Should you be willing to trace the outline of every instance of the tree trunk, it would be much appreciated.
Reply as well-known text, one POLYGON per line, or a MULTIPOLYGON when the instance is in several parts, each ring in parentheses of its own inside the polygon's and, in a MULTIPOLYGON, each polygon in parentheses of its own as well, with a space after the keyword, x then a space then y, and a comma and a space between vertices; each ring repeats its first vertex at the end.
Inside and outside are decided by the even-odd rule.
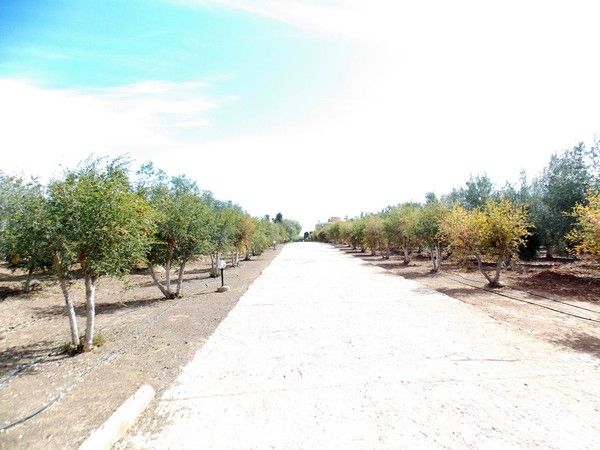
POLYGON ((95 322, 95 297, 97 277, 88 275, 86 273, 85 278, 86 302, 86 323, 85 338, 83 347, 84 351, 91 351, 93 347, 93 342, 95 322))
POLYGON ((24 286, 24 292, 29 292, 34 268, 33 267, 29 267, 27 277, 24 286))
POLYGON ((152 279, 155 284, 159 289, 164 296, 168 299, 172 298, 172 296, 171 292, 166 289, 165 288, 160 281, 157 276, 154 270, 154 268, 150 263, 149 266, 149 273, 152 279))
POLYGON ((403 250, 404 255, 403 260, 403 264, 405 265, 409 265, 410 261, 409 255, 409 251, 408 247, 404 247, 403 250))
POLYGON ((171 247, 169 251, 169 253, 165 266, 164 265, 165 271, 165 285, 166 289, 170 294, 171 292, 171 281, 170 277, 171 267, 172 262, 173 248, 171 247))
POLYGON ((183 279, 185 267, 187 261, 182 261, 179 270, 179 274, 177 283, 177 287, 175 295, 177 297, 181 297, 182 295, 182 291, 183 279))
POLYGON ((480 256, 476 255, 477 263, 478 263, 478 267, 480 271, 484 276, 488 282, 488 285, 492 286, 493 279, 484 271, 483 264, 481 259, 480 256))
POLYGON ((435 251, 433 247, 431 247, 430 250, 430 255, 432 266, 432 272, 437 272, 437 270, 436 265, 437 267, 435 251))
POLYGON ((250 246, 247 246, 246 248, 246 252, 244 260, 246 261, 250 261, 251 259, 251 250, 250 246))
POLYGON ((219 276, 218 262, 219 258, 219 252, 217 251, 218 252, 211 253, 211 270, 210 275, 213 279, 219 276))
POLYGON ((54 254, 54 264, 60 286, 65 300, 65 304, 71 333, 71 343, 75 346, 79 346, 79 335, 77 322, 73 303, 71 295, 62 265, 58 254, 54 254))
POLYGON ((493 279, 490 283, 490 287, 501 287, 501 285, 499 282, 502 266, 504 262, 504 258, 499 258, 497 262, 495 271, 495 275, 493 279))
POLYGON ((436 245, 435 247, 436 259, 435 272, 439 272, 441 270, 441 266, 443 258, 442 257, 442 251, 439 245, 436 245))

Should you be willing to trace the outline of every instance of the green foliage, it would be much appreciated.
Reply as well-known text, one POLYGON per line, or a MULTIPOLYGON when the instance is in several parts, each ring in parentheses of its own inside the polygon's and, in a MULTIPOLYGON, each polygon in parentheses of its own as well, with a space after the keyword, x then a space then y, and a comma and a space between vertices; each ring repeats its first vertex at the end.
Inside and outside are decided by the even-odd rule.
POLYGON ((387 241, 384 232, 384 226, 383 219, 377 215, 371 215, 364 217, 364 245, 371 250, 372 254, 377 250, 386 245, 387 241))
POLYGON ((575 220, 575 228, 569 233, 568 238, 573 245, 573 250, 578 253, 582 253, 590 255, 600 262, 600 193, 589 192, 586 197, 586 202, 583 204, 578 204, 573 208, 572 215, 575 220))
MULTIPOLYGON (((2 208, 3 212, 2 229, 0 236, 0 250, 11 268, 22 268, 32 272, 37 269, 45 269, 52 266, 52 255, 49 231, 50 223, 47 201, 44 195, 43 187, 35 181, 25 183, 19 178, 5 178, 2 183, 4 189, 2 197, 2 208)), ((24 290, 28 290, 28 285, 26 285, 24 290)))
POLYGON ((468 210, 459 205, 455 206, 441 223, 440 234, 448 241, 451 248, 459 255, 465 257, 475 257, 482 272, 488 280, 491 286, 498 285, 501 267, 517 250, 523 244, 529 224, 523 207, 513 205, 509 200, 488 200, 483 207, 472 210, 468 210), (496 276, 493 280, 483 269, 483 261, 493 261, 496 265, 496 276))
MULTIPOLYGON (((144 259, 149 248, 153 219, 149 205, 130 188, 127 173, 127 164, 120 160, 116 160, 105 163, 101 160, 88 160, 77 170, 67 172, 64 179, 52 182, 49 187, 49 214, 52 225, 53 241, 63 255, 76 256, 84 273, 92 277, 97 277, 105 274, 119 276, 129 273, 132 265, 144 259)), ((63 264, 67 260, 63 256, 63 264)))
POLYGON ((446 201, 451 204, 457 203, 467 209, 472 209, 483 206, 487 201, 496 197, 494 186, 492 182, 486 174, 479 176, 471 176, 469 180, 466 182, 465 186, 454 190, 447 196, 446 201))
POLYGON ((417 227, 420 205, 412 203, 406 203, 391 208, 385 213, 383 225, 383 231, 386 239, 390 246, 396 249, 401 249, 404 253, 404 262, 408 265, 409 259, 409 254, 411 247, 417 243, 417 227))
POLYGON ((210 207, 200 195, 199 191, 194 182, 180 176, 172 179, 168 182, 161 177, 159 183, 150 184, 146 182, 140 192, 144 194, 148 202, 152 207, 152 213, 154 218, 155 228, 152 244, 148 253, 148 260, 151 264, 166 266, 174 262, 182 264, 194 257, 203 254, 207 254, 210 250, 214 218, 210 207))
POLYGON ((435 198, 430 198, 417 212, 414 225, 414 234, 416 241, 429 248, 440 246, 444 246, 445 242, 440 232, 440 226, 449 212, 449 208, 435 198))
POLYGON ((536 230, 540 237, 541 242, 551 250, 562 252, 566 251, 567 243, 565 237, 574 227, 576 220, 570 213, 577 204, 581 204, 585 202, 587 192, 591 189, 598 188, 598 178, 596 165, 597 157, 597 146, 587 150, 582 143, 560 154, 554 154, 540 177, 535 180, 532 186, 532 193, 530 201, 530 212, 536 230))

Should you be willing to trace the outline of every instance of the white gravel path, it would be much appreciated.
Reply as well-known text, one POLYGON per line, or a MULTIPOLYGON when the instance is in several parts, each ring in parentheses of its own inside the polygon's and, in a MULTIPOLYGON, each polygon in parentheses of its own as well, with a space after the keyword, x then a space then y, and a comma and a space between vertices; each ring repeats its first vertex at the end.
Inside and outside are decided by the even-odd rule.
POLYGON ((525 448, 600 448, 600 361, 592 356, 569 352, 509 330, 482 313, 454 299, 378 269, 326 245, 305 243, 288 245, 256 281, 175 382, 163 395, 154 414, 163 425, 157 430, 150 419, 123 443, 127 447, 154 448, 525 448))

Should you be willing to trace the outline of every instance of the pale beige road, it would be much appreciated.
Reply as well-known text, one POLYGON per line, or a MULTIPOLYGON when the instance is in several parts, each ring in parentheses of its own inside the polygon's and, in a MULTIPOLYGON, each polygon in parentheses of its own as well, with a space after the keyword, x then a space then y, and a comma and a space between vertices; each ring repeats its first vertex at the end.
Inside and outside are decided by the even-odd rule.
POLYGON ((513 332, 487 316, 454 299, 368 265, 329 246, 312 243, 289 244, 254 283, 173 385, 163 394, 154 413, 122 443, 122 447, 157 448, 591 448, 600 449, 600 361, 592 356, 570 352, 513 332))

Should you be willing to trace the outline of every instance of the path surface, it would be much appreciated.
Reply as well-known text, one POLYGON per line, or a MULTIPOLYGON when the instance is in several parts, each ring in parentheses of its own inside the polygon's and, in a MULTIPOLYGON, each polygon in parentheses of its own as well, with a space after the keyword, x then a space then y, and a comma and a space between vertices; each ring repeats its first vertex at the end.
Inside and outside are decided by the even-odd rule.
POLYGON ((163 394, 154 413, 122 445, 126 447, 157 448, 425 448, 439 447, 462 448, 600 448, 600 361, 589 355, 568 352, 511 331, 463 303, 373 267, 323 244, 289 244, 250 288, 170 389, 163 394))

